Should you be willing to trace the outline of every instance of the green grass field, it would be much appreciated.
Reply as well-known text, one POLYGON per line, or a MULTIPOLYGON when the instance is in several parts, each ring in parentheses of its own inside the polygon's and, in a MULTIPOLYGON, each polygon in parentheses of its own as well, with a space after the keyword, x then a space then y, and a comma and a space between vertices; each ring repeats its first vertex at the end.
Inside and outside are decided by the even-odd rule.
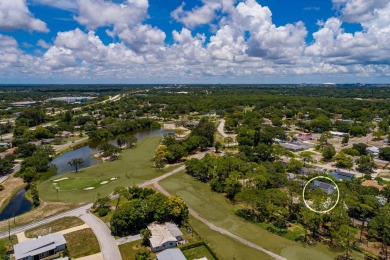
MULTIPOLYGON (((216 225, 232 232, 275 253, 280 254, 288 259, 315 259, 319 260, 326 259, 333 259, 340 253, 331 251, 325 245, 319 244, 315 246, 305 246, 298 243, 276 235, 269 232, 255 224, 250 223, 235 215, 234 210, 234 206, 221 194, 212 192, 208 184, 202 183, 195 180, 190 176, 182 172, 161 181, 160 184, 168 191, 173 194, 181 196, 184 199, 188 206, 192 208, 205 218, 216 225)), ((239 249, 232 249, 215 239, 209 243, 217 254, 230 250, 234 252, 241 253, 239 249)), ((206 228, 202 234, 197 230, 199 234, 203 239, 207 240, 207 237, 212 237, 209 233, 214 232, 206 228)), ((364 259, 361 254, 354 253, 354 259, 364 259)), ((237 259, 246 259, 243 257, 237 257, 237 259)), ((192 226, 196 228, 192 222, 192 226)), ((235 242, 242 246, 239 242, 235 242)))
POLYGON ((77 226, 83 225, 84 223, 82 220, 76 217, 65 217, 54 221, 35 228, 25 231, 25 236, 28 238, 34 238, 39 236, 43 236, 48 234, 53 233, 77 226))
POLYGON ((66 234, 64 236, 67 242, 67 246, 69 254, 72 259, 95 254, 100 252, 100 247, 97 239, 95 235, 90 228, 85 229, 66 234))
MULTIPOLYGON (((142 246, 141 245, 141 241, 134 241, 132 242, 126 243, 118 246, 123 260, 134 260, 137 252, 142 246)), ((155 259, 155 255, 153 252, 151 255, 151 259, 155 259)))
POLYGON ((110 194, 116 186, 131 186, 157 177, 172 169, 168 168, 163 171, 154 168, 151 161, 154 155, 155 150, 160 142, 161 137, 157 136, 144 139, 137 144, 136 148, 123 151, 117 161, 112 162, 108 162, 81 170, 77 173, 69 173, 58 176, 55 176, 44 182, 39 186, 40 198, 45 201, 60 201, 74 203, 84 203, 94 201, 99 193, 102 196, 110 194), (94 186, 94 184, 102 182, 115 177, 120 179, 110 182, 104 185, 100 185, 92 190, 75 189, 89 185, 94 186), (71 181, 61 181, 56 185, 60 185, 64 190, 59 190, 57 197, 56 189, 53 180, 65 178, 76 178, 71 181))

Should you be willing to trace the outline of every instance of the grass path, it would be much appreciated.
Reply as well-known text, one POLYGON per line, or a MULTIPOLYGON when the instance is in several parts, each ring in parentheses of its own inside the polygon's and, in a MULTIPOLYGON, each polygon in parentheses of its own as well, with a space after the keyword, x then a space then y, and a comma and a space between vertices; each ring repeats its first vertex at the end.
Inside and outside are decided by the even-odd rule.
POLYGON ((154 168, 151 161, 161 138, 160 136, 144 138, 143 140, 138 143, 136 148, 123 151, 119 159, 113 162, 108 162, 81 170, 77 173, 69 173, 55 176, 44 182, 39 187, 40 196, 43 201, 58 201, 74 203, 82 203, 91 202, 96 199, 98 193, 103 196, 109 194, 118 186, 131 186, 159 176, 172 169, 168 168, 163 171, 154 168), (111 178, 118 177, 119 179, 91 190, 64 190, 57 192, 53 183, 53 180, 67 177, 72 178, 88 178, 95 179, 99 181, 104 181, 111 178))
MULTIPOLYGON (((161 186, 171 193, 182 197, 188 205, 200 214, 206 219, 214 224, 231 232, 241 237, 261 246, 288 259, 311 259, 322 260, 333 259, 340 252, 333 252, 324 245, 310 246, 305 246, 295 242, 271 233, 260 227, 252 223, 247 222, 234 214, 234 206, 229 203, 223 195, 211 191, 208 185, 197 181, 183 172, 181 172, 160 182, 161 186)), ((215 247, 221 246, 222 248, 214 248, 216 251, 224 249, 222 244, 216 243, 215 247)), ((362 255, 354 254, 355 259, 362 259, 362 255)))

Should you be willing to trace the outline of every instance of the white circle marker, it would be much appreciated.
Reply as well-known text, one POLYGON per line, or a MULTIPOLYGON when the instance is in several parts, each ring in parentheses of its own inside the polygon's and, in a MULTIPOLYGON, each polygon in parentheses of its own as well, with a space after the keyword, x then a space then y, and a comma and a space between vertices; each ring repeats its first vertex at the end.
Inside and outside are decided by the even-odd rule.
POLYGON ((340 196, 340 194, 339 189, 337 185, 331 178, 323 176, 318 176, 309 180, 305 185, 303 191, 303 199, 304 203, 308 209, 309 209, 314 212, 319 213, 325 213, 329 212, 335 208, 339 200, 340 196), (305 190, 309 183, 317 179, 326 179, 330 181, 335 185, 337 192, 337 198, 335 204, 330 208, 326 210, 320 211, 314 209, 310 207, 307 203, 305 199, 305 190))

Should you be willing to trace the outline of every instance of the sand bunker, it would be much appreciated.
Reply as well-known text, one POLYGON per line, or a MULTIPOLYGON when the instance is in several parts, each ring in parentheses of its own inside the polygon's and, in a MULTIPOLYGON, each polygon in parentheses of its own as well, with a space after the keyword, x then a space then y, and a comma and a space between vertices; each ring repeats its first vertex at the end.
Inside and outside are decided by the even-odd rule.
POLYGON ((109 179, 112 181, 117 179, 119 178, 114 177, 109 179))
POLYGON ((109 183, 107 182, 109 181, 104 181, 99 184, 103 185, 109 183))
POLYGON ((96 188, 94 187, 86 187, 88 188, 84 188, 84 190, 92 190, 96 188))
POLYGON ((60 181, 69 179, 70 178, 66 177, 64 178, 53 180, 53 182, 59 182, 60 181))

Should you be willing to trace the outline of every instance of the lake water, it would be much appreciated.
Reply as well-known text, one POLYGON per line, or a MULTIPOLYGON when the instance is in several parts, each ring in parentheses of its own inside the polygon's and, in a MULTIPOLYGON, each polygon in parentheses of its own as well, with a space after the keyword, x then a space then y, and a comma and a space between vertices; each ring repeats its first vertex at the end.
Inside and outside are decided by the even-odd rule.
MULTIPOLYGON (((99 145, 95 143, 96 144, 90 144, 77 149, 62 154, 51 162, 56 165, 58 170, 57 171, 57 175, 63 174, 69 172, 74 171, 74 167, 68 165, 69 161, 75 158, 83 158, 85 164, 79 169, 81 169, 102 163, 100 160, 93 157, 91 157, 99 152, 96 148, 99 145)), ((155 136, 159 136, 170 133, 174 133, 174 131, 168 131, 160 129, 151 130, 138 132, 132 134, 137 138, 138 142, 145 138, 155 136)), ((108 142, 116 146, 116 138, 113 139, 108 142)), ((131 133, 127 134, 131 136, 131 133)))
POLYGON ((22 214, 32 209, 32 203, 25 198, 25 189, 22 189, 15 195, 11 201, 6 207, 0 214, 0 221, 14 217, 22 214))

